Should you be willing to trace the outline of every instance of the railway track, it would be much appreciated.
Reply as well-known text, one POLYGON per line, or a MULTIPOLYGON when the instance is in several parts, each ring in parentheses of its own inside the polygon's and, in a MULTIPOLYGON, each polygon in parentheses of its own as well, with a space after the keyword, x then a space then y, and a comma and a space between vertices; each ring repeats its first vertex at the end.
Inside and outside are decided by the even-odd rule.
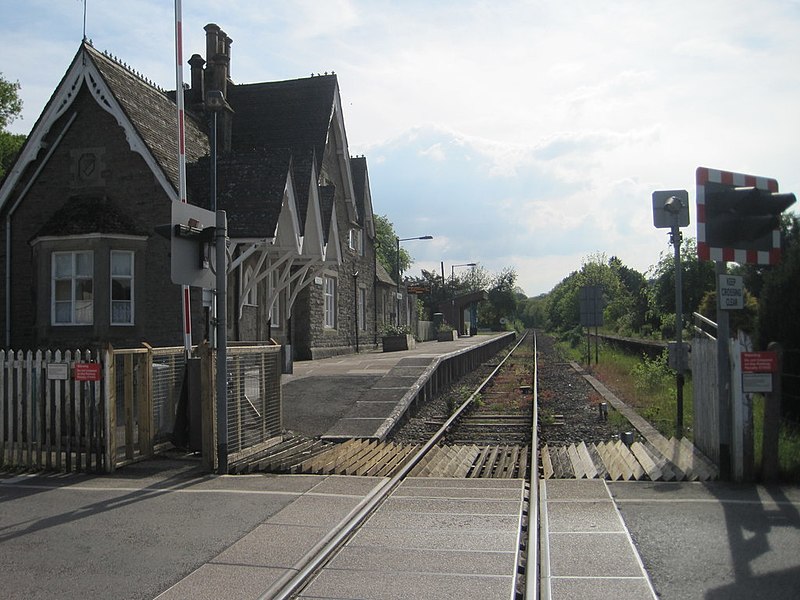
MULTIPOLYGON (((528 344, 523 344, 524 336, 506 356, 502 364, 491 363, 483 367, 485 371, 492 370, 491 375, 482 378, 466 400, 458 407, 450 400, 440 400, 438 409, 432 401, 436 415, 416 419, 416 434, 399 436, 402 441, 365 439, 353 439, 342 442, 330 442, 295 435, 244 463, 232 466, 232 473, 270 472, 275 473, 379 476, 395 476, 433 436, 438 441, 428 449, 426 457, 417 460, 429 468, 417 467, 411 476, 489 478, 524 478, 527 474, 532 425, 532 396, 530 391, 532 352, 528 344)), ((464 386, 460 386, 455 395, 466 396, 464 386)))
MULTIPOLYGON (((334 529, 317 552, 309 555, 301 568, 278 581, 259 598, 266 600, 287 600, 296 596, 355 533, 405 481, 420 477, 482 477, 527 479, 531 471, 531 459, 535 460, 536 453, 529 450, 536 447, 535 408, 528 399, 529 414, 496 413, 498 403, 484 402, 481 393, 493 383, 497 386, 497 377, 504 365, 528 337, 524 335, 517 344, 494 369, 439 427, 433 435, 420 444, 395 444, 388 442, 351 441, 345 444, 334 444, 317 452, 310 443, 304 451, 315 454, 299 462, 285 454, 282 464, 292 472, 338 473, 356 475, 382 475, 386 477, 363 501, 351 516, 334 529), (447 444, 444 440, 480 440, 501 435, 528 444, 447 444), (527 434, 524 430, 523 421, 527 423, 527 434)), ((536 527, 528 527, 527 514, 536 514, 536 491, 530 492, 526 484, 531 505, 523 501, 523 513, 519 516, 522 529, 519 538, 517 564, 514 573, 517 579, 512 588, 517 590, 516 597, 535 598, 523 592, 527 546, 532 548, 534 557, 527 556, 527 562, 536 565, 536 527)), ((274 459, 262 457, 262 468, 269 461, 274 459)), ((533 396, 528 388, 523 394, 533 396)), ((533 473, 538 472, 534 462, 533 473)))

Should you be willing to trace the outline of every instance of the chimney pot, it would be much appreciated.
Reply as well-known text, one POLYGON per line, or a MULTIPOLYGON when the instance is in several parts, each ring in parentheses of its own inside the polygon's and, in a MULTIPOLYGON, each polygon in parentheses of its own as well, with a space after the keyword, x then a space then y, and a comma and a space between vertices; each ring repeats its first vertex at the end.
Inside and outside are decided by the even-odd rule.
POLYGON ((198 54, 193 54, 190 58, 188 62, 190 66, 191 80, 191 102, 195 104, 202 103, 204 96, 204 76, 203 67, 205 64, 205 60, 198 54))

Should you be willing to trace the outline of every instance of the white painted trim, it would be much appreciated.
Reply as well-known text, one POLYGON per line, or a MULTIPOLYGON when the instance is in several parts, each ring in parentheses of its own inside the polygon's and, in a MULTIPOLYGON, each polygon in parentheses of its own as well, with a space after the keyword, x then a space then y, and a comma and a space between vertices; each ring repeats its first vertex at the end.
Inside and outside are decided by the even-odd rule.
POLYGON ((18 159, 0 189, 0 209, 4 205, 28 165, 36 160, 40 150, 46 147, 45 137, 55 123, 73 103, 84 83, 100 107, 113 116, 124 132, 131 151, 138 153, 142 157, 169 198, 178 201, 178 194, 143 140, 112 93, 99 71, 90 52, 82 47, 75 57, 66 74, 47 105, 29 136, 18 159))

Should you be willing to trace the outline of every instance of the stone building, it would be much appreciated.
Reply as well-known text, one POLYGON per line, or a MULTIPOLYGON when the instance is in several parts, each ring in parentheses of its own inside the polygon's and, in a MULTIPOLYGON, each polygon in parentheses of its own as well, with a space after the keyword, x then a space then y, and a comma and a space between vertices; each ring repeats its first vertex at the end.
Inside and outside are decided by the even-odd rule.
MULTIPOLYGON (((118 347, 182 345, 182 289, 170 280, 170 241, 156 233, 156 226, 170 223, 172 203, 180 202, 175 93, 161 90, 125 64, 83 42, 34 127, 16 163, 0 186, 0 268, 3 277, 1 322, 7 348, 94 347, 109 343, 118 347)), ((228 340, 259 343, 271 339, 291 347, 294 357, 307 359, 354 351, 357 344, 373 343, 377 328, 375 234, 366 158, 350 158, 337 78, 334 74, 277 82, 235 84, 230 63, 231 39, 215 24, 206 28, 206 55, 190 57, 191 84, 184 90, 187 202, 208 209, 225 209, 228 219, 228 340)), ((209 335, 209 291, 191 287, 192 340, 196 344, 209 335)))

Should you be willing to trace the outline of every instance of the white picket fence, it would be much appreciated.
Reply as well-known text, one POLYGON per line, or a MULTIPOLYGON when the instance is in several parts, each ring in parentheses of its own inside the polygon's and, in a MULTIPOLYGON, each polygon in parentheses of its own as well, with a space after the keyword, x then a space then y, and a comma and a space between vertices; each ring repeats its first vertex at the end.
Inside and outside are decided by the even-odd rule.
POLYGON ((98 361, 91 351, 0 351, 0 468, 16 468, 28 470, 105 471, 110 470, 108 446, 108 418, 101 381, 76 380, 74 373, 76 363, 81 368, 98 361))

